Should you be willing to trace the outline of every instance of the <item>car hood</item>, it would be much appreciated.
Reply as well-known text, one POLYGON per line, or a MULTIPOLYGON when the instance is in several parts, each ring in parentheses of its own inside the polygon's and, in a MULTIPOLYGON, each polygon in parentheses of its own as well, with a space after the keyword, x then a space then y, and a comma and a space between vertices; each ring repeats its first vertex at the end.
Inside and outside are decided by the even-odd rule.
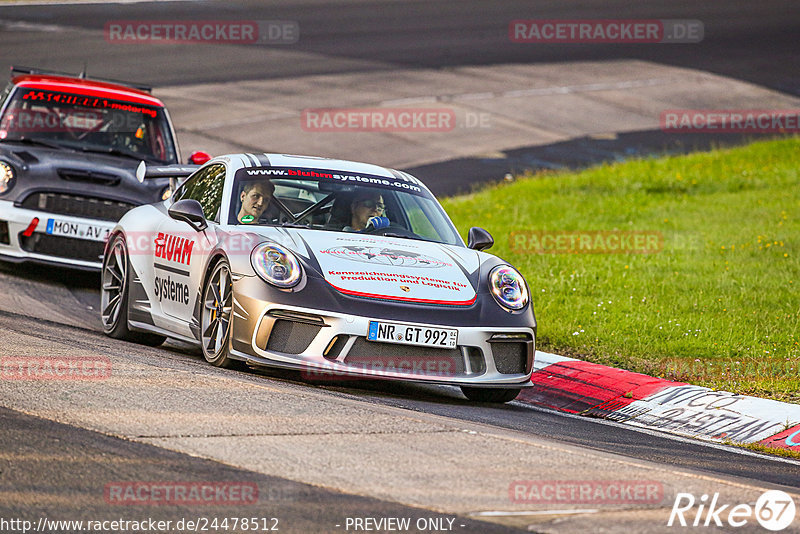
POLYGON ((467 248, 424 241, 373 235, 288 228, 280 231, 282 239, 269 236, 294 250, 309 263, 318 266, 321 276, 340 293, 356 296, 410 302, 460 306, 471 305, 476 299, 475 275, 479 267, 480 259, 476 252, 467 248))
POLYGON ((32 166, 71 163, 76 165, 89 164, 128 169, 132 177, 139 162, 135 159, 97 152, 87 152, 79 150, 66 149, 58 149, 34 145, 28 145, 11 141, 0 142, 0 151, 17 158, 21 162, 32 166))
POLYGON ((122 158, 117 156, 69 150, 50 149, 45 147, 21 145, 11 142, 0 143, 0 156, 16 167, 18 174, 17 186, 3 199, 12 200, 25 198, 31 190, 79 191, 83 194, 99 196, 110 199, 137 203, 151 202, 157 199, 160 191, 169 180, 147 180, 142 184, 136 179, 135 172, 138 162, 131 158, 122 158))

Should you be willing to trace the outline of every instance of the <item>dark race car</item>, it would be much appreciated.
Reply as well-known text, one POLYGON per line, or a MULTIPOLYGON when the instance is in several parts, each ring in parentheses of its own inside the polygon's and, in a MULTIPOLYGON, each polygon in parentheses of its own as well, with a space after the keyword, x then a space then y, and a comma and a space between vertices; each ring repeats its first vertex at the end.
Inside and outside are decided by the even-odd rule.
MULTIPOLYGON (((12 79, 0 95, 0 259, 8 261, 34 261, 90 270, 100 269, 104 243, 111 228, 132 207, 166 199, 171 193, 170 177, 186 176, 197 167, 179 168, 180 157, 172 125, 163 102, 149 94, 149 89, 102 81, 40 72, 33 69, 12 68, 12 79), (136 169, 143 160, 152 171, 137 178, 136 169)), ((192 155, 193 163, 203 163, 207 155, 199 153, 192 155)))

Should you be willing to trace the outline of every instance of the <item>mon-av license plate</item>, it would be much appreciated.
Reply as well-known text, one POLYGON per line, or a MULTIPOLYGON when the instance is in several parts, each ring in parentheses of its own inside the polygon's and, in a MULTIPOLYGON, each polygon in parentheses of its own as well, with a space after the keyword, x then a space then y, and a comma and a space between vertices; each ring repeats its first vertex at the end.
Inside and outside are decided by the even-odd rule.
POLYGON ((371 341, 449 349, 456 348, 457 344, 458 331, 455 329, 431 327, 379 321, 370 321, 367 340, 371 341))
POLYGON ((46 234, 71 237, 96 241, 103 241, 107 239, 110 227, 74 222, 56 219, 48 219, 46 229, 46 234))

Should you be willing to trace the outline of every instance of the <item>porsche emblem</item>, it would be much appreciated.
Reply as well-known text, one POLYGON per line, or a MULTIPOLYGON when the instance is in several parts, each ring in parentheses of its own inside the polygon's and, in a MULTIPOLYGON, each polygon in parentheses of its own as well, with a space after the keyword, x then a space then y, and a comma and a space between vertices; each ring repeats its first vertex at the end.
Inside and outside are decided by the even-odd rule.
POLYGON ((400 289, 405 292, 409 292, 410 291, 410 287, 408 286, 400 286, 400 289))

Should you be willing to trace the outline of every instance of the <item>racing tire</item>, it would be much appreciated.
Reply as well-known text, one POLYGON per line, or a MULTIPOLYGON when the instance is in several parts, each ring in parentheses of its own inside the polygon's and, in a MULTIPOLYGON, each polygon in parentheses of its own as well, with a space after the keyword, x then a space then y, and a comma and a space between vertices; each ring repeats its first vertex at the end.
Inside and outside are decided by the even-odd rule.
POLYGON ((521 388, 485 388, 465 386, 461 386, 462 393, 471 401, 485 403, 506 403, 515 399, 521 391, 521 388))
POLYGON ((151 346, 161 345, 167 337, 156 334, 132 331, 129 327, 127 317, 130 281, 130 264, 124 237, 118 234, 113 239, 104 258, 101 273, 101 317, 104 333, 113 338, 151 346))
POLYGON ((230 269, 227 260, 222 259, 214 265, 203 286, 202 298, 200 314, 200 327, 202 352, 206 361, 215 367, 232 368, 239 366, 239 362, 229 357, 229 345, 232 327, 231 321, 233 298, 233 290, 230 269))

